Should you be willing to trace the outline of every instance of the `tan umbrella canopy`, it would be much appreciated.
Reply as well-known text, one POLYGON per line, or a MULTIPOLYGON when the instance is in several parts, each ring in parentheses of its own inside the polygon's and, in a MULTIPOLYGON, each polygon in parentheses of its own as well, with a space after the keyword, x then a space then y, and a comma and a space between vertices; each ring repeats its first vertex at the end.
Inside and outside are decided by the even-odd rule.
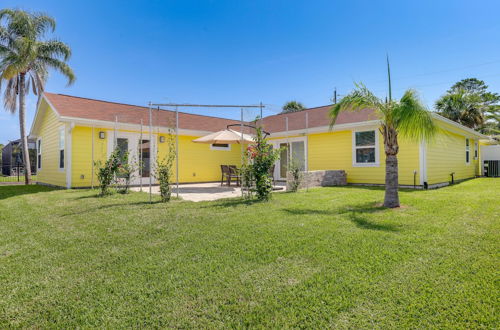
POLYGON ((244 143, 242 144, 254 143, 252 136, 247 134, 238 132, 231 129, 227 129, 212 133, 194 140, 192 141, 196 143, 217 144, 237 144, 244 143))

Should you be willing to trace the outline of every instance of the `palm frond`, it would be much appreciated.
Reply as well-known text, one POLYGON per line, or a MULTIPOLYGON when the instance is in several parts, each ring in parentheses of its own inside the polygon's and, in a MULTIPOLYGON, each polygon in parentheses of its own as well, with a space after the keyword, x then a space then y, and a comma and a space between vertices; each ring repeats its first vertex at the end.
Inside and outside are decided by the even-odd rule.
POLYGON ((17 109, 18 83, 18 78, 17 76, 13 78, 12 78, 7 81, 7 85, 4 92, 4 108, 12 113, 15 113, 17 109))
POLYGON ((56 23, 54 19, 46 14, 42 13, 37 13, 33 15, 34 28, 39 36, 43 36, 48 29, 50 29, 52 33, 54 31, 56 27, 56 23))
POLYGON ((76 77, 73 71, 69 66, 69 65, 62 61, 54 58, 48 57, 41 57, 37 59, 42 63, 51 68, 57 71, 58 71, 66 77, 68 81, 68 85, 70 85, 75 82, 76 77))
POLYGON ((435 135, 438 129, 432 118, 432 114, 425 107, 421 102, 416 92, 410 89, 406 91, 399 102, 392 105, 392 120, 393 124, 400 135, 413 141, 419 142, 423 139, 428 140, 432 139, 435 135))
POLYGON ((54 40, 47 41, 38 43, 38 49, 40 56, 49 57, 62 57, 66 62, 70 58, 71 54, 71 50, 69 46, 61 41, 54 40))
POLYGON ((334 125, 338 116, 341 111, 357 111, 361 110, 365 108, 372 108, 379 111, 382 107, 382 101, 378 98, 365 86, 361 84, 355 84, 356 88, 350 93, 341 99, 338 103, 333 105, 330 110, 329 115, 331 120, 330 123, 330 128, 334 125))

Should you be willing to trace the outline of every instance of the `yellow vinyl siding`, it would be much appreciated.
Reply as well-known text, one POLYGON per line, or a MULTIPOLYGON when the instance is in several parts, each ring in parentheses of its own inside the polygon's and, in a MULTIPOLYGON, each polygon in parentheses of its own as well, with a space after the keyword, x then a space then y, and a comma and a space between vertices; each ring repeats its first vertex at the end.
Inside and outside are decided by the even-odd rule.
MULTIPOLYGON (((442 130, 437 135, 435 139, 427 144, 426 152, 427 166, 427 180, 429 184, 446 183, 451 182, 451 174, 453 171, 455 180, 460 180, 474 177, 476 175, 478 166, 478 160, 474 159, 475 139, 469 138, 470 154, 470 163, 466 165, 466 137, 447 130, 442 130)), ((445 128, 443 124, 439 126, 445 128)))
MULTIPOLYGON (((236 144, 231 146, 231 151, 221 150, 210 150, 210 144, 197 144, 192 142, 197 136, 179 136, 179 161, 180 167, 179 178, 180 182, 196 182, 219 181, 221 177, 220 165, 224 164, 240 166, 241 162, 240 145, 236 144)), ((92 170, 92 127, 75 126, 72 132, 72 187, 86 187, 91 186, 92 170)), ((94 128, 94 161, 100 160, 105 161, 108 156, 108 140, 113 138, 113 130, 101 128, 94 128), (106 139, 99 139, 99 131, 106 131, 106 139)), ((168 149, 168 135, 164 134, 160 134, 160 136, 165 136, 165 143, 159 143, 159 139, 157 134, 153 134, 153 139, 158 149, 158 157, 163 158, 166 156, 168 149)), ((126 132, 137 133, 137 139, 139 139, 139 131, 123 130, 117 130, 120 132, 126 132)), ((143 139, 149 139, 149 132, 143 132, 143 139)), ((96 173, 94 173, 93 184, 98 185, 96 173)), ((175 164, 174 167, 174 177, 171 179, 175 180, 175 164)))
POLYGON ((224 150, 214 150, 210 149, 210 144, 200 144, 191 142, 198 137, 192 136, 179 136, 179 165, 180 169, 179 173, 179 177, 180 182, 190 182, 219 181, 221 178, 221 172, 220 165, 232 165, 241 166, 241 150, 239 144, 233 144, 230 151, 224 150))
MULTIPOLYGON (((383 143, 383 139, 377 129, 379 143, 380 165, 376 167, 359 167, 353 166, 352 137, 353 132, 350 130, 345 131, 339 131, 316 134, 312 134, 308 136, 308 166, 309 170, 345 170, 347 173, 347 179, 348 183, 356 183, 381 184, 385 183, 385 155, 383 143)), ((399 163, 399 182, 403 185, 413 185, 413 171, 417 170, 416 184, 419 185, 419 148, 418 143, 408 142, 400 139, 399 143, 400 145, 398 157, 399 163)))
MULTIPOLYGON (((39 119, 41 124, 40 125, 39 133, 37 137, 41 139, 41 156, 42 160, 41 169, 37 171, 37 182, 64 187, 66 187, 66 170, 59 168, 59 136, 61 127, 65 127, 65 124, 58 121, 57 116, 43 98, 40 107, 42 117, 39 119)), ((67 146, 65 146, 65 157, 67 154, 67 146)), ((66 163, 65 168, 67 165, 67 159, 65 159, 66 163)))
POLYGON ((88 187, 92 185, 97 186, 98 182, 94 166, 92 166, 92 159, 93 157, 94 161, 100 161, 104 162, 107 158, 107 140, 110 134, 106 129, 100 128, 94 128, 94 154, 92 158, 92 128, 91 127, 75 126, 72 131, 72 187, 88 187), (106 132, 106 139, 99 139, 99 134, 100 130, 106 132), (92 176, 92 171, 94 170, 93 179, 92 176))

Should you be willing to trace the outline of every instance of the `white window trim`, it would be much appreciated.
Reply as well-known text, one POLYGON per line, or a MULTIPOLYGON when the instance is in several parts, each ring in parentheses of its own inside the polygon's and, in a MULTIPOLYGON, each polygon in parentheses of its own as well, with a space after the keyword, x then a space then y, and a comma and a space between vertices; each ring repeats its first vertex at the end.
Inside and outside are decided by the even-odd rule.
POLYGON ((64 172, 66 169, 66 137, 65 126, 61 126, 59 130, 58 143, 58 155, 57 159, 58 161, 58 165, 57 165, 60 172, 64 172), (61 169, 60 164, 60 151, 63 150, 64 152, 64 161, 63 166, 61 169), (64 136, 64 144, 63 149, 61 149, 61 135, 64 136))
POLYGON ((380 152, 379 137, 379 133, 377 128, 359 128, 361 129, 352 130, 352 163, 353 167, 380 167, 380 152), (356 146, 356 132, 364 132, 368 131, 375 131, 375 146, 374 144, 375 152, 375 163, 356 163, 356 150, 359 149, 369 148, 372 146, 356 146))
MULTIPOLYGON (((218 150, 227 151, 231 151, 231 144, 226 144, 229 146, 227 147, 217 147, 212 144, 210 144, 210 150, 218 150)), ((219 143, 222 144, 224 143, 219 143)))
POLYGON ((42 168, 42 167, 38 160, 40 156, 40 160, 42 157, 42 140, 41 138, 37 138, 36 145, 37 155, 36 159, 37 167, 37 171, 41 170, 42 168))
POLYGON ((471 163, 470 159, 471 161, 470 144, 470 140, 469 138, 465 138, 465 146, 466 144, 465 149, 467 155, 467 152, 469 156, 467 161, 467 156, 465 160, 466 165, 470 165, 471 163), (468 141, 468 145, 467 143, 468 141))
POLYGON ((479 148, 477 140, 474 144, 474 160, 478 160, 479 156, 479 148))

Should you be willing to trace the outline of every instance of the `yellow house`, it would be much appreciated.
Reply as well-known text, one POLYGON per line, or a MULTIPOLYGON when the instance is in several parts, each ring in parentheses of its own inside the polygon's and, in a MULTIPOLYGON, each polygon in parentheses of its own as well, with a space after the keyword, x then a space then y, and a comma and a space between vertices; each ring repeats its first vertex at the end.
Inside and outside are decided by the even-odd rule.
MULTIPOLYGON (((70 188, 98 185, 93 162, 105 160, 116 145, 129 151, 132 157, 143 159, 143 178, 136 178, 133 184, 148 183, 152 167, 157 157, 164 157, 168 149, 167 137, 169 133, 168 127, 175 127, 175 112, 163 110, 153 110, 153 130, 149 132, 149 108, 58 94, 44 93, 38 105, 30 136, 37 140, 37 179, 38 183, 70 188)), ((263 118, 260 123, 270 135, 270 140, 276 148, 283 148, 282 157, 276 163, 274 175, 277 180, 284 179, 289 162, 293 161, 305 170, 346 170, 348 184, 383 184, 385 180, 385 156, 382 137, 379 131, 380 121, 369 108, 358 112, 345 112, 340 114, 333 128, 329 128, 328 105, 293 113, 275 115, 263 118)), ((488 137, 433 113, 435 121, 441 129, 437 137, 428 143, 400 140, 399 163, 399 181, 402 186, 434 187, 480 175, 478 141, 488 137)), ((179 182, 211 182, 220 180, 220 165, 227 164, 239 165, 241 161, 241 150, 239 145, 216 145, 198 144, 191 142, 196 138, 223 129, 228 125, 240 123, 234 120, 184 113, 179 113, 179 182)))

